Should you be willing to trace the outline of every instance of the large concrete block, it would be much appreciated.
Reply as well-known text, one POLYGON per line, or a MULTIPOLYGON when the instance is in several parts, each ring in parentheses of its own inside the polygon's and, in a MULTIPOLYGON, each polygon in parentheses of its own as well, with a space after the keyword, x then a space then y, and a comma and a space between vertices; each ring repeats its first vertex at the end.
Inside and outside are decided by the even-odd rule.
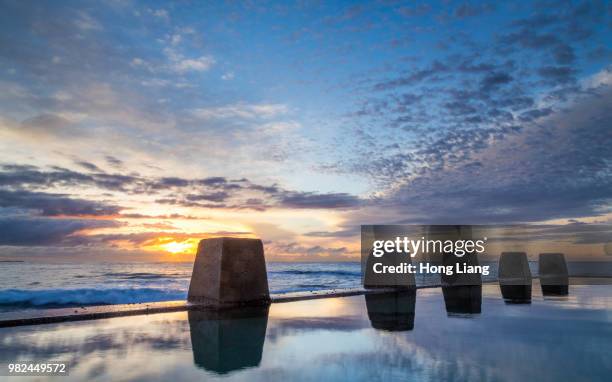
MULTIPOLYGON (((462 240, 473 240, 472 227, 468 225, 431 225, 427 226, 424 226, 425 233, 424 235, 426 240, 437 241, 441 241, 443 242, 447 240, 455 241, 462 240)), ((438 264, 442 264, 446 258, 452 256, 457 258, 459 257, 439 251, 439 248, 434 246, 430 251, 423 251, 421 258, 421 262, 428 262, 438 264)))
POLYGON ((228 307, 244 305, 268 305, 270 301, 263 246, 261 240, 257 239, 231 238, 213 238, 200 241, 195 261, 188 294, 188 301, 214 307, 228 307))
MULTIPOLYGON (((453 272, 451 275, 441 274, 441 286, 478 286, 482 285, 482 277, 481 273, 461 273, 453 272)), ((463 269, 463 267, 474 267, 479 266, 479 262, 477 253, 466 253, 463 257, 458 257, 452 254, 448 254, 443 257, 442 265, 446 267, 450 266, 453 269, 463 269)))
POLYGON ((369 231, 362 230, 362 279, 364 287, 369 289, 380 288, 411 289, 416 285, 414 273, 375 273, 374 268, 375 264, 380 263, 379 270, 384 266, 399 267, 411 264, 412 260, 408 254, 393 251, 385 254, 380 257, 373 256, 373 245, 375 240, 392 241, 397 237, 405 236, 405 230, 404 226, 385 225, 383 226, 371 226, 369 231))
POLYGON ((567 265, 563 253, 543 253, 539 255, 539 274, 543 295, 567 295, 568 293, 569 275, 567 265))

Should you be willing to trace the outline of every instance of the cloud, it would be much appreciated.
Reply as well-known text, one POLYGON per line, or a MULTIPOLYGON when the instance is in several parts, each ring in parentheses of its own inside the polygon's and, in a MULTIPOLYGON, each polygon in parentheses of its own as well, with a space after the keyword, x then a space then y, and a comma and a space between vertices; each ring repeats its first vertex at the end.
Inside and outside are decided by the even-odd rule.
POLYGON ((512 77, 507 73, 495 72, 491 72, 486 75, 481 81, 481 88, 485 90, 485 91, 489 91, 494 88, 498 86, 510 83, 512 81, 512 77))
POLYGON ((114 215, 118 213, 122 208, 118 206, 100 202, 74 198, 71 198, 64 194, 53 194, 20 190, 20 191, 0 190, 0 207, 25 209, 39 211, 42 216, 97 216, 114 215))
MULTIPOLYGON (((612 86, 595 94, 581 98, 565 111, 539 110, 524 120, 542 117, 537 124, 529 124, 517 132, 504 137, 476 151, 465 144, 461 145, 471 153, 434 171, 425 171, 415 176, 379 202, 380 208, 395 211, 388 214, 404 221, 436 223, 521 222, 602 215, 609 212, 612 199, 612 176, 608 168, 612 158, 609 148, 612 143, 612 138, 607 131, 612 122, 612 113, 605 105, 612 102, 612 86)), ((450 147, 440 147, 438 155, 443 157, 450 147)))
POLYGON ((103 29, 101 24, 91 16, 84 12, 78 12, 77 16, 74 21, 75 26, 82 31, 86 31, 99 30, 103 29))
POLYGON ((340 261, 351 259, 351 256, 356 254, 345 247, 329 247, 318 245, 307 246, 294 242, 270 241, 265 243, 267 252, 273 257, 288 261, 309 261, 317 260, 340 261))
POLYGON ((81 231, 89 229, 113 227, 117 226, 117 223, 109 221, 78 219, 55 219, 32 217, 16 217, 0 217, 0 246, 39 246, 62 245, 71 245, 74 243, 69 243, 71 237, 81 231))
POLYGON ((448 66, 438 61, 434 61, 431 65, 425 68, 412 71, 398 78, 384 81, 376 84, 375 83, 374 90, 379 91, 384 91, 393 89, 399 87, 413 85, 426 79, 432 81, 436 79, 435 77, 445 72, 449 69, 448 66))
POLYGON ((110 155, 106 155, 105 158, 106 162, 111 166, 115 168, 119 168, 122 167, 123 163, 124 162, 120 160, 115 157, 110 155))
POLYGON ((458 18, 463 18, 480 16, 486 13, 492 12, 496 7, 492 4, 476 4, 464 3, 455 8, 454 16, 458 18))
POLYGON ((158 9, 150 9, 150 8, 146 10, 152 15, 157 18, 163 19, 165 21, 169 21, 170 17, 168 11, 162 8, 158 9))
POLYGON ((273 117, 284 114, 288 112, 288 106, 281 104, 251 104, 239 103, 232 105, 217 107, 198 108, 193 110, 192 114, 198 118, 203 119, 221 119, 240 118, 244 119, 265 118, 273 117))
POLYGON ((119 212, 119 207, 70 198, 64 194, 49 194, 33 192, 31 190, 67 188, 72 190, 79 189, 105 191, 105 190, 134 195, 157 195, 156 203, 189 207, 246 209, 263 210, 270 208, 329 209, 342 209, 355 208, 365 201, 356 196, 345 193, 329 193, 301 192, 284 189, 275 184, 265 185, 254 183, 246 179, 228 179, 224 177, 191 178, 171 177, 144 177, 137 174, 108 174, 89 162, 78 161, 78 165, 90 171, 85 173, 58 167, 50 171, 44 171, 34 166, 12 165, 4 165, 0 174, 0 192, 6 193, 8 204, 11 199, 12 206, 38 209, 45 208, 46 214, 87 215, 113 215, 119 212), (10 187, 16 191, 3 190, 10 187))
POLYGON ((171 67, 176 71, 180 73, 184 73, 190 71, 196 71, 200 72, 209 70, 215 63, 215 59, 211 56, 203 56, 196 58, 178 58, 173 62, 171 67))
POLYGON ((345 193, 335 193, 321 194, 305 192, 289 192, 280 197, 280 205, 287 208, 305 209, 335 209, 356 208, 363 202, 356 196, 345 193))
POLYGON ((573 68, 565 66, 546 66, 539 69, 538 72, 539 75, 546 80, 554 84, 562 84, 574 81, 574 75, 575 71, 573 68))
POLYGON ((94 164, 90 162, 84 161, 76 161, 75 164, 87 170, 91 171, 100 172, 102 171, 99 167, 94 164))
POLYGON ((64 117, 54 114, 41 114, 23 121, 20 126, 23 132, 40 135, 55 136, 59 136, 65 138, 70 138, 76 135, 80 135, 81 133, 73 121, 71 121, 64 117))
POLYGON ((353 226, 353 227, 346 229, 335 231, 314 231, 305 233, 304 236, 308 237, 331 238, 340 238, 355 237, 360 234, 360 226, 353 226))

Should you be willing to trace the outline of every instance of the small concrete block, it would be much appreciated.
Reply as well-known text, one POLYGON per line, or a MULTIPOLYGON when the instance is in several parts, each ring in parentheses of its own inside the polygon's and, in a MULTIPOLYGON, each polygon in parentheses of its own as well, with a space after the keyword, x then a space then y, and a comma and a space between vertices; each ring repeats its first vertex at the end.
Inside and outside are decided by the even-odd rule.
POLYGON ((500 284, 509 285, 531 285, 532 279, 526 253, 522 252, 505 252, 501 254, 499 262, 498 276, 500 284))
POLYGON ((522 252, 505 252, 500 255, 498 275, 501 292, 504 299, 507 303, 514 303, 523 304, 531 302, 531 289, 532 279, 526 253, 522 252))
POLYGON ((257 239, 233 238, 214 238, 201 240, 198 248, 188 293, 188 301, 214 307, 228 307, 244 305, 268 305, 270 301, 263 246, 261 240, 257 239))
POLYGON ((562 253, 543 253, 539 255, 539 274, 543 295, 567 295, 568 293, 569 275, 566 261, 562 253))

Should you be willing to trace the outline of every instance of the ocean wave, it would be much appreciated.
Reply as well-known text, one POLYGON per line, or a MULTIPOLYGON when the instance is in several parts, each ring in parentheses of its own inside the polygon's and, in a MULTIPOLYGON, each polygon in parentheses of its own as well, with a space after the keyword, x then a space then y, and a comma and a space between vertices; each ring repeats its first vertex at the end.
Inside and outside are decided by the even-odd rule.
POLYGON ((128 272, 108 272, 101 275, 107 277, 112 277, 126 279, 153 279, 176 278, 182 278, 190 276, 179 273, 159 273, 137 272, 130 273, 128 272))
POLYGON ((361 272, 356 272, 337 270, 301 270, 291 269, 293 270, 274 271, 268 272, 271 274, 297 275, 305 275, 314 276, 318 275, 337 276, 352 276, 361 277, 361 272))
POLYGON ((123 304, 177 300, 186 299, 186 291, 178 289, 165 290, 152 288, 136 288, 122 289, 118 288, 106 289, 83 288, 81 289, 59 289, 31 290, 11 289, 0 291, 0 307, 7 307, 30 308, 54 308, 78 306, 84 306, 118 304, 123 304))

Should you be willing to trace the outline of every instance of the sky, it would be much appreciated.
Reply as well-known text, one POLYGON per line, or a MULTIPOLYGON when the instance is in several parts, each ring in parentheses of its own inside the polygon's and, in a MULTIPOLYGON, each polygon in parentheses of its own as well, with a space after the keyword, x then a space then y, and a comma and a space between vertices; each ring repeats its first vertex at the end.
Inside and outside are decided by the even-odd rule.
MULTIPOLYGON (((121 261, 146 260, 189 261, 200 239, 217 236, 260 237, 264 242, 267 259, 294 261, 343 260, 358 258, 360 224, 492 224, 523 223, 568 226, 571 232, 582 232, 581 224, 603 225, 612 223, 612 6, 610 2, 460 2, 338 1, 258 2, 20 1, 0 1, 0 258, 121 261)), ((600 248, 611 240, 599 236, 590 243, 600 248)))

